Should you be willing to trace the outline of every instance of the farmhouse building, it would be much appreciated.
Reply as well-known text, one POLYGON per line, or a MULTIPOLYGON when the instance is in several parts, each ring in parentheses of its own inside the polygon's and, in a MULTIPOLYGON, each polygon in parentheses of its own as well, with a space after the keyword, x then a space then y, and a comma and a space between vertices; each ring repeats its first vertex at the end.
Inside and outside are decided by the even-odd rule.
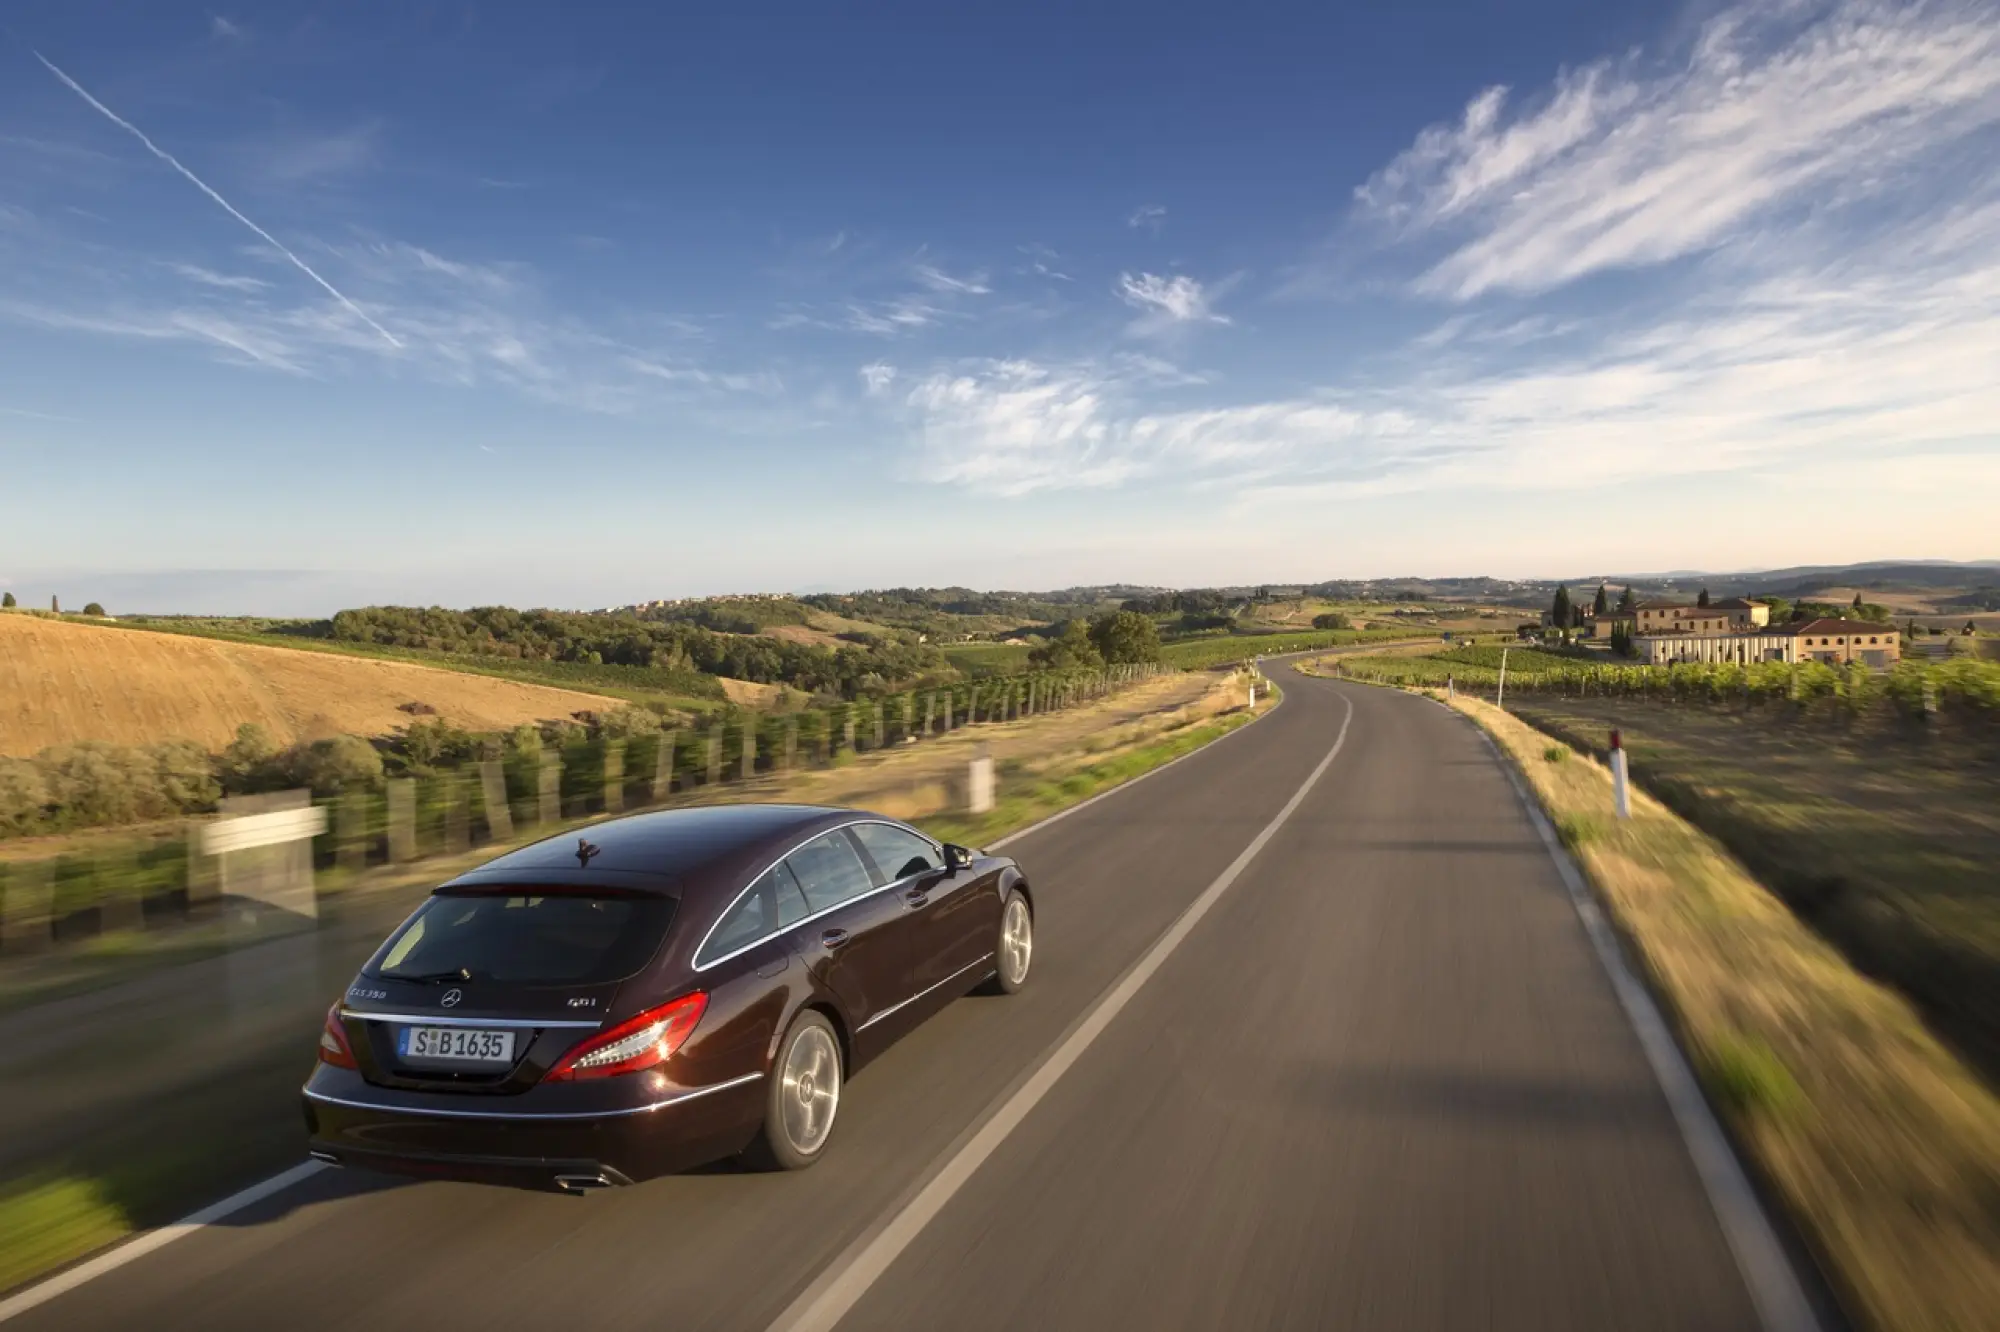
POLYGON ((1681 662, 1746 664, 1766 662, 1795 662, 1799 660, 1800 640, 1786 630, 1761 630, 1747 633, 1709 632, 1670 632, 1638 635, 1633 640, 1633 651, 1645 664, 1659 666, 1681 662))
POLYGON ((1872 668, 1882 669, 1895 665, 1900 659, 1900 637, 1896 626, 1841 618, 1816 620, 1785 628, 1798 640, 1797 660, 1809 660, 1838 665, 1859 662, 1872 668))
POLYGON ((1733 597, 1705 607, 1684 603, 1656 601, 1642 602, 1636 609, 1636 630, 1639 635, 1694 635, 1754 632, 1769 624, 1769 607, 1762 603, 1733 597))
POLYGON ((1659 632, 1635 636, 1633 650, 1648 665, 1668 665, 1680 662, 1749 664, 1753 663, 1817 661, 1834 666, 1857 662, 1876 669, 1886 669, 1900 661, 1900 639, 1893 625, 1841 619, 1825 619, 1775 628, 1759 628, 1744 632, 1659 632))

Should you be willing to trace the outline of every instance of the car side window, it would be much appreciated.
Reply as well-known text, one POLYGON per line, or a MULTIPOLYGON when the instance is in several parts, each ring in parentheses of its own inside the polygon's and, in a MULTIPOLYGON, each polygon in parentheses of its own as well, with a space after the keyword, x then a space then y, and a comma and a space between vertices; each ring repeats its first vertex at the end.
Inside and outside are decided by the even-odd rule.
POLYGON ((926 839, 905 829, 879 823, 866 823, 855 826, 853 830, 887 883, 944 868, 938 849, 926 839))
POLYGON ((767 873, 740 897, 719 922, 701 949, 694 963, 699 966, 723 957, 775 931, 778 927, 770 874, 767 873))
POLYGON ((812 912, 796 876, 786 863, 781 861, 765 876, 771 883, 780 928, 790 927, 812 912))
POLYGON ((868 892, 875 886, 854 845, 844 831, 837 830, 814 839, 790 854, 785 862, 793 873, 811 911, 822 911, 868 892))

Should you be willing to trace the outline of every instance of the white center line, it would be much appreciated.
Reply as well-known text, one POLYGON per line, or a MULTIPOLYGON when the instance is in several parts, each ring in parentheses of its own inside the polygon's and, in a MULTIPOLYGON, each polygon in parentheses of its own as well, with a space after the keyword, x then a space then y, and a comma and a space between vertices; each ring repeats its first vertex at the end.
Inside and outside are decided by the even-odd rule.
POLYGON ((1274 818, 1181 915, 1142 958, 1032 1074, 899 1211, 849 1245, 772 1323, 768 1332, 830 1332, 1035 1107, 1169 957, 1297 809, 1342 749, 1353 715, 1352 701, 1343 696, 1346 712, 1335 743, 1274 818))

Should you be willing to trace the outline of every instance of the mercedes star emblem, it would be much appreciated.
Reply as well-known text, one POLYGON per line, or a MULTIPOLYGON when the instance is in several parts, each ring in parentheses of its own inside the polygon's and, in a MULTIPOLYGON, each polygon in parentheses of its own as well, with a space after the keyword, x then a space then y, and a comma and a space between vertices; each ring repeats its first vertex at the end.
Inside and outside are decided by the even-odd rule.
POLYGON ((462 990, 454 988, 445 993, 440 1000, 441 1006, 448 1008, 456 1006, 462 1000, 462 990))

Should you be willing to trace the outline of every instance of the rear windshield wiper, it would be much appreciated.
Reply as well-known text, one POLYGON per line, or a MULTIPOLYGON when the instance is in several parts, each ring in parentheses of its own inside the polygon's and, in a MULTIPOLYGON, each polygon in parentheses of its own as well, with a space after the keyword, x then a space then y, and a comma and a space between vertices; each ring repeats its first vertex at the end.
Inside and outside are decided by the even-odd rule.
POLYGON ((439 984, 451 981, 468 981, 473 979, 469 969, 463 967, 453 970, 414 976, 393 976, 392 979, 421 984, 439 984))

